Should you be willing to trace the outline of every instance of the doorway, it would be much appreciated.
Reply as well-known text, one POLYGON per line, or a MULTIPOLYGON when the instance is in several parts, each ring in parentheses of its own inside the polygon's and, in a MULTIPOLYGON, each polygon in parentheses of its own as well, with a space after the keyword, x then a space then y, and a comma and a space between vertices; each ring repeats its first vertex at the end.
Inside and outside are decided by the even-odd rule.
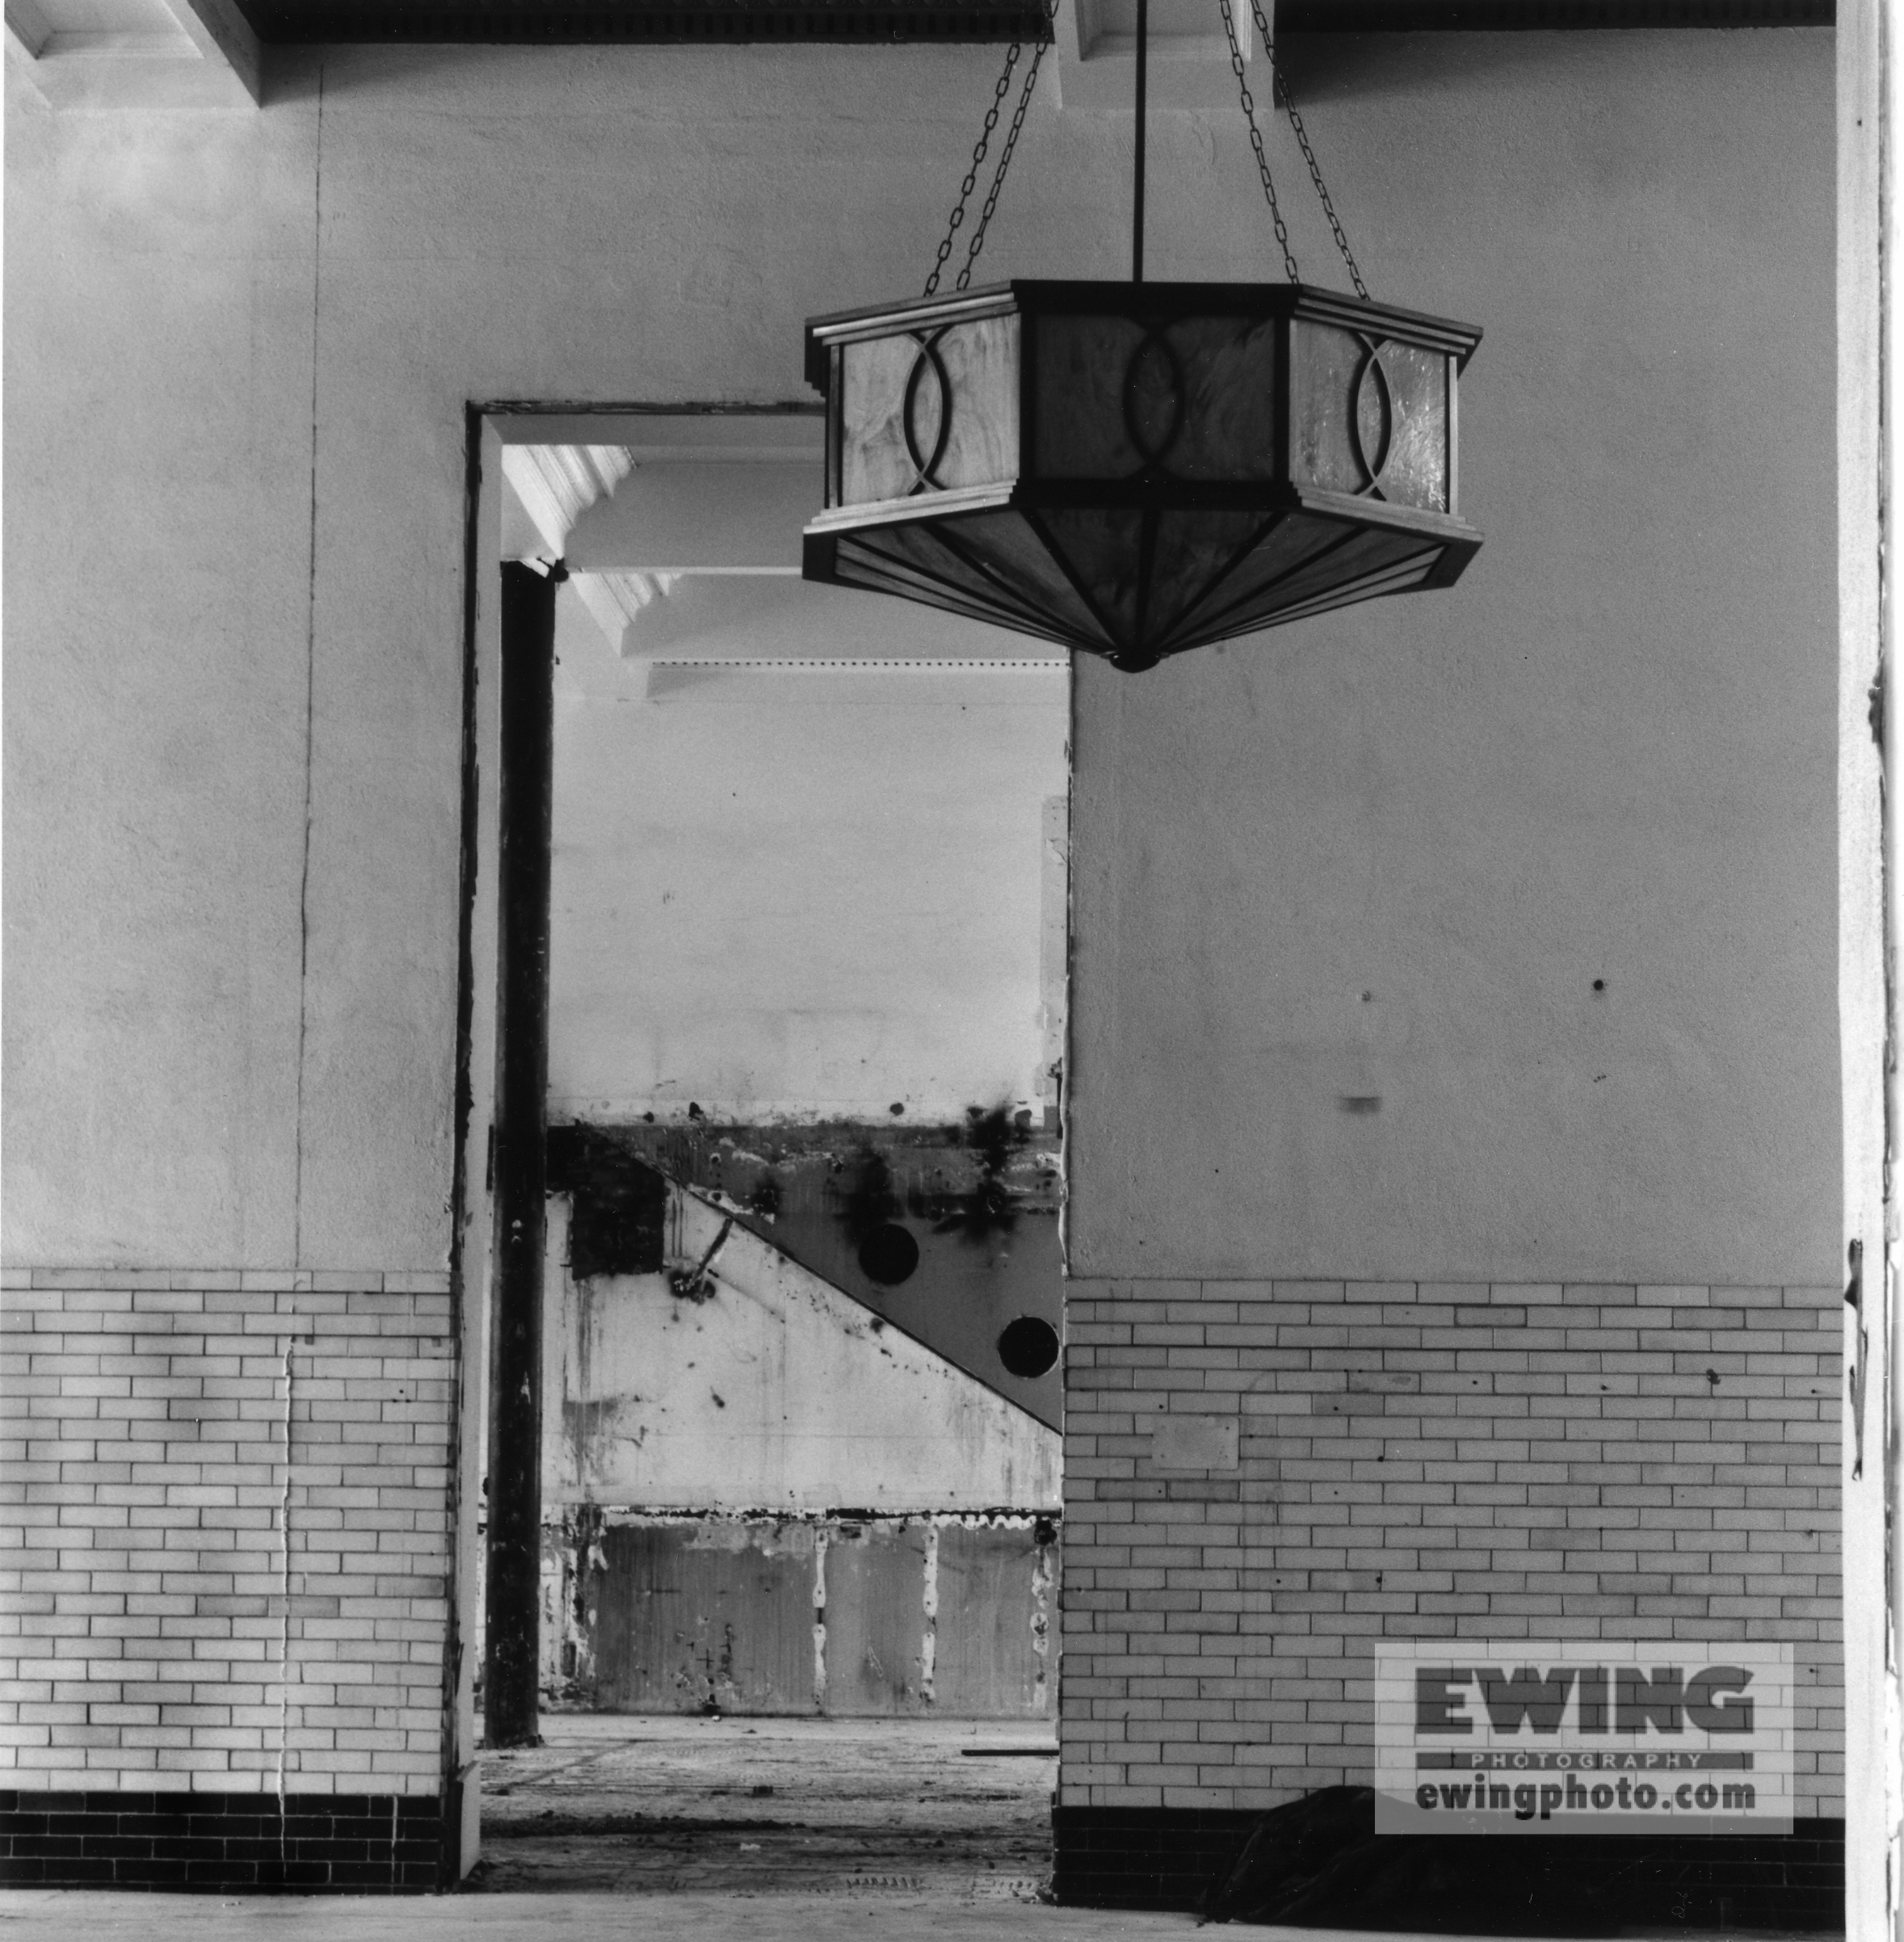
POLYGON ((504 560, 552 571, 553 616, 540 1403, 540 1571, 536 1673, 544 1745, 484 1756, 485 1873, 503 1883, 658 1886, 725 1869, 761 1884, 830 1874, 1030 1892, 1043 1871, 1056 1749, 1069 675, 1061 653, 906 604, 806 584, 798 577, 798 529, 819 496, 818 422, 783 413, 490 418, 478 528, 504 560))

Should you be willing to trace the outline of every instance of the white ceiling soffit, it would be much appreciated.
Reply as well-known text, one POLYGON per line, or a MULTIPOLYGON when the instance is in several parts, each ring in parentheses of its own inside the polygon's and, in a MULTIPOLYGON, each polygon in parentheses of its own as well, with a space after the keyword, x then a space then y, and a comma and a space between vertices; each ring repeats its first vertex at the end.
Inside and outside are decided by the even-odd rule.
POLYGON ((812 417, 712 414, 516 421, 543 433, 536 442, 504 442, 504 557, 565 562, 578 595, 613 647, 633 652, 632 624, 687 574, 798 576, 801 528, 821 502, 821 426, 812 417), (626 442, 599 443, 600 431, 613 427, 626 442), (595 440, 568 442, 561 433, 595 432, 595 440))
MULTIPOLYGON (((1237 107, 1240 96, 1217 0, 1148 0, 1147 102, 1152 111, 1237 107)), ((1059 0, 1054 32, 1058 104, 1064 111, 1134 113, 1136 0, 1059 0)), ((1230 0, 1241 53, 1246 63, 1255 62, 1259 45, 1249 0, 1230 0)), ((1260 120, 1269 114, 1267 78, 1259 78, 1255 87, 1260 120)))
MULTIPOLYGON (((565 558, 570 536, 581 517, 599 501, 608 498, 633 469, 634 458, 624 445, 599 443, 505 445, 503 474, 521 519, 505 516, 505 553, 544 562, 565 558)), ((576 591, 612 645, 622 648, 628 625, 641 611, 669 592, 674 574, 631 571, 570 574, 576 591)))
POLYGON ((633 460, 627 448, 616 444, 540 444, 506 445, 502 452, 502 471, 545 549, 543 557, 551 561, 565 557, 568 537, 582 513, 603 495, 610 495, 633 469, 633 460))
POLYGON ((61 109, 150 107, 255 109, 261 98, 262 57, 258 37, 234 0, 4 0, 10 57, 24 57, 30 80, 44 100, 61 109))
POLYGON ((889 596, 806 581, 796 575, 705 573, 675 578, 668 597, 640 610, 630 625, 623 611, 603 617, 589 602, 612 596, 593 582, 611 576, 574 575, 563 593, 570 610, 579 608, 620 650, 619 656, 576 655, 565 663, 564 685, 605 699, 641 700, 648 691, 637 668, 645 663, 749 665, 799 663, 866 666, 885 662, 944 664, 954 661, 1067 662, 1064 647, 889 596), (612 629, 624 628, 617 645, 612 629))
POLYGON ((923 706, 1065 708, 1068 694, 1066 659, 948 658, 939 659, 774 660, 710 662, 657 659, 646 663, 644 699, 651 702, 771 706, 775 710, 805 706, 835 709, 849 705, 913 708, 923 706))
POLYGON ((574 574, 570 576, 576 592, 612 646, 625 655, 630 651, 628 630, 641 612, 670 592, 679 576, 669 574, 650 574, 630 571, 610 574, 574 574))
POLYGON ((572 573, 797 574, 801 568, 801 529, 824 504, 823 474, 819 460, 798 454, 773 460, 641 459, 608 496, 599 498, 578 519, 567 539, 566 559, 572 573))
POLYGON ((612 443, 623 448, 636 460, 808 460, 818 465, 823 452, 823 422, 817 404, 813 408, 683 411, 670 410, 498 411, 488 422, 503 446, 612 443))

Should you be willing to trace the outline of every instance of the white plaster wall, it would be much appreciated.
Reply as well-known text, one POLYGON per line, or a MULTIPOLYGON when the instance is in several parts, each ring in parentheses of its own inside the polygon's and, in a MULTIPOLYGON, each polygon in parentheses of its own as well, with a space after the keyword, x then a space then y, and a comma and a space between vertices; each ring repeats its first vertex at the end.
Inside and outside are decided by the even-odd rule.
MULTIPOLYGON (((1333 186, 1378 294, 1487 326, 1464 397, 1465 500, 1489 544, 1457 591, 1318 621, 1128 683, 1087 668, 1081 695, 1075 1248, 1091 1272, 1570 1273, 1610 1279, 1818 1280, 1835 1268, 1828 34, 1783 32, 1428 36, 1292 51, 1333 186), (1365 1087, 1384 1109, 1351 1119, 1334 1100, 1365 1087)), ((798 400, 802 317, 917 288, 992 82, 994 49, 330 51, 285 61, 263 114, 52 113, 8 69, 6 1235, 13 1260, 430 1267, 448 1246, 455 1030, 466 402, 496 397, 663 402, 798 400)), ((1035 107, 985 259, 989 273, 1121 274, 1129 119, 1058 112, 1035 107)), ((1153 275, 1268 275, 1273 261, 1241 130, 1229 112, 1160 117, 1153 137, 1153 275)), ((1326 276, 1326 235, 1284 166, 1305 267, 1326 276)))
MULTIPOLYGON (((1071 1267, 1084 1275, 1828 1284, 1838 1276, 1835 897, 1829 40, 1807 35, 1620 48, 1582 36, 1564 65, 1498 45, 1473 49, 1488 95, 1446 89, 1448 52, 1385 71, 1381 289, 1486 326, 1461 397, 1462 507, 1487 544, 1452 592, 1361 607, 1124 680, 1094 662, 1078 675, 1071 1267), (1399 179, 1408 156, 1436 158, 1410 186, 1399 179)), ((1341 128, 1346 102, 1310 117, 1341 128)))
MULTIPOLYGON (((558 603, 550 1024, 550 1112, 600 1121, 684 1115, 691 1102, 716 1120, 886 1116, 897 1103, 913 1119, 961 1120, 967 1107, 1036 1103, 1041 1053, 1040 936, 1044 801, 1065 789, 1070 691, 1062 662, 1000 669, 663 666, 618 657, 571 594, 558 603)), ((903 645, 970 653, 960 623, 919 609, 778 580, 690 582, 661 604, 675 654, 694 659, 724 646, 765 654, 839 651, 829 620, 838 609, 893 614, 903 645), (684 631, 682 612, 704 613, 704 631, 684 631)))
POLYGON ((17 85, 18 55, 7 48, 4 791, 5 1242, 10 1261, 279 1266, 296 1253, 301 878, 310 571, 313 118, 305 114, 55 118, 17 85))

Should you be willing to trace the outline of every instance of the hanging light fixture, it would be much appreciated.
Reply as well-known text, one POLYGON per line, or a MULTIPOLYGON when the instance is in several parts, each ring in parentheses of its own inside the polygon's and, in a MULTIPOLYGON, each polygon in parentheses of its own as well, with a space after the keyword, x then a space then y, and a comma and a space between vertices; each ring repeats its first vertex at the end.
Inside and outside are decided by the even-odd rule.
POLYGON ((1381 305, 1369 299, 1273 51, 1261 0, 1250 0, 1278 98, 1288 114, 1356 292, 1352 297, 1302 284, 1280 212, 1228 0, 1219 0, 1263 187, 1284 259, 1287 284, 1146 283, 1142 276, 1148 0, 1138 0, 1133 272, 1130 282, 1018 280, 973 290, 967 287, 1028 109, 1044 48, 1036 47, 954 291, 938 289, 1021 53, 1012 46, 923 297, 816 318, 806 326, 807 377, 826 397, 826 508, 805 528, 804 577, 898 595, 1098 654, 1133 672, 1191 649, 1372 598, 1453 583, 1482 542, 1456 512, 1456 380, 1482 334, 1473 327, 1381 305))

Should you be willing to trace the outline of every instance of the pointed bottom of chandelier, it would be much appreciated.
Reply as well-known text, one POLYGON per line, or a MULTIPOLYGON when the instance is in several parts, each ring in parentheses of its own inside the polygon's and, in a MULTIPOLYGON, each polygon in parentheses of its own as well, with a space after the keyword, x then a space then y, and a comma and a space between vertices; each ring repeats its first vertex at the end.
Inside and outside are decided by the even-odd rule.
POLYGON ((1041 506, 1006 502, 865 523, 865 509, 832 532, 824 515, 807 529, 804 574, 808 579, 884 592, 1104 657, 1126 671, 1141 671, 1173 655, 1372 599, 1452 584, 1479 546, 1479 539, 1446 519, 1423 518, 1343 495, 1333 507, 1315 494, 1309 502, 1237 510, 1041 506))

